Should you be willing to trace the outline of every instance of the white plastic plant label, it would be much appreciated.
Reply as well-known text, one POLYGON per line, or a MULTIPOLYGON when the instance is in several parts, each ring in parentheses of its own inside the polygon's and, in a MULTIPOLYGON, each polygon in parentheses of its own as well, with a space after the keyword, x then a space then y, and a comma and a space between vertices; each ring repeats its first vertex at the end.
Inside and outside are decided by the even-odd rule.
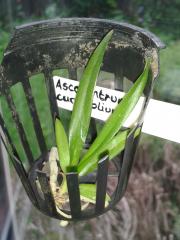
MULTIPOLYGON (((92 108, 92 112, 91 117, 104 121, 108 120, 107 119, 118 104, 121 100, 125 93, 118 91, 97 86, 95 88, 93 101, 92 108)), ((54 84, 56 95, 58 107, 72 111, 74 101, 79 84, 79 82, 77 81, 71 80, 64 78, 55 76, 53 78, 54 80, 54 84)), ((141 98, 136 106, 126 121, 124 125, 125 127, 129 127, 136 122, 137 118, 138 117, 142 107, 143 102, 143 98, 141 98)))
MULTIPOLYGON (((144 119, 144 123, 143 125, 142 132, 159 137, 176 142, 180 143, 180 106, 164 102, 151 99, 148 105, 144 119)), ((108 120, 107 119, 124 95, 125 93, 118 91, 97 86, 95 88, 91 117, 104 121, 108 120)), ((57 76, 53 77, 58 107, 72 111, 74 101, 78 87, 79 83, 78 81, 71 80, 57 76)), ((145 98, 141 97, 134 109, 124 124, 124 127, 129 127, 135 123, 141 111, 143 104, 145 98)))

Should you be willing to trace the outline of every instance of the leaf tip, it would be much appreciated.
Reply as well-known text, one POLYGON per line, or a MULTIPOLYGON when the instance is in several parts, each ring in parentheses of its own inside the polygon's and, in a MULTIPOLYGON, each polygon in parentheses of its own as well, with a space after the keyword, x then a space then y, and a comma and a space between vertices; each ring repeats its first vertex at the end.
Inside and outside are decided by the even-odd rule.
POLYGON ((109 40, 110 40, 114 32, 114 30, 113 29, 109 31, 106 35, 106 36, 108 39, 109 40))

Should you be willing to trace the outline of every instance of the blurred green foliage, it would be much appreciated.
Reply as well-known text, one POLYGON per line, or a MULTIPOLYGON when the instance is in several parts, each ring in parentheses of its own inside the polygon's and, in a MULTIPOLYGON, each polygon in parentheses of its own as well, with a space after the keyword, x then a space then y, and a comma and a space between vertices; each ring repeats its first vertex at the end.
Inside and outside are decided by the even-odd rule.
POLYGON ((179 40, 175 42, 171 42, 168 44, 166 49, 161 51, 160 56, 160 75, 155 85, 154 93, 154 97, 165 101, 173 103, 180 104, 180 42, 179 40))
POLYGON ((3 53, 7 45, 9 38, 9 34, 7 32, 0 29, 0 63, 2 61, 3 53))
POLYGON ((96 17, 106 17, 111 15, 117 8, 117 1, 115 0, 96 0, 88 1, 77 0, 73 1, 71 6, 72 6, 69 12, 69 15, 73 16, 84 17, 89 17, 87 16, 96 17))
POLYGON ((180 239, 180 216, 177 211, 176 215, 177 213, 175 220, 174 226, 173 229, 173 233, 174 231, 176 238, 177 236, 177 240, 180 239))
POLYGON ((170 34, 172 38, 179 38, 180 34, 180 16, 179 12, 180 6, 180 0, 146 0, 147 1, 141 0, 132 0, 132 5, 134 6, 133 13, 135 13, 135 20, 141 22, 142 26, 145 27, 152 29, 156 32, 163 32, 169 35, 170 34))
POLYGON ((34 0, 20 0, 16 1, 12 0, 4 1, 6 0, 0 0, 0 24, 5 28, 15 24, 30 20, 37 19, 51 18, 62 17, 92 17, 116 19, 121 21, 124 20, 149 29, 156 33, 163 33, 171 36, 171 38, 175 39, 179 38, 180 34, 180 16, 179 12, 180 6, 180 0, 133 0, 91 0, 87 1, 81 0, 34 0))

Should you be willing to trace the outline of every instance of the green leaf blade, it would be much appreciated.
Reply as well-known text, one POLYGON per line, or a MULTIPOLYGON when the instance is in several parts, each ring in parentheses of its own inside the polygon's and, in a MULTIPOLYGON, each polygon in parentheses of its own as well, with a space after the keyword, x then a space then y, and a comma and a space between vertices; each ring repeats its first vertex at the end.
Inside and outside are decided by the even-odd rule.
POLYGON ((105 51, 110 40, 112 35, 113 31, 110 31, 104 38, 100 43, 93 53, 83 73, 78 90, 75 101, 71 118, 70 124, 69 135, 70 157, 71 161, 71 165, 77 165, 81 152, 84 143, 87 135, 89 126, 92 108, 93 94, 94 89, 99 72, 105 51))
POLYGON ((66 172, 67 165, 68 167, 70 163, 70 159, 69 148, 67 136, 65 132, 64 128, 61 122, 58 118, 56 118, 55 123, 55 129, 56 141, 58 152, 59 157, 60 161, 60 165, 64 173, 66 172))
MULTIPOLYGON (((87 174, 97 169, 97 165, 99 160, 99 157, 102 153, 107 152, 109 157, 109 160, 111 160, 115 157, 122 151, 124 150, 126 142, 126 140, 129 134, 131 133, 129 129, 118 133, 115 137, 106 144, 104 145, 86 159, 85 160, 80 162, 78 166, 78 170, 79 176, 82 176, 87 174)), ((138 127, 135 132, 134 134, 134 138, 135 138, 140 135, 141 129, 142 128, 138 127)))
POLYGON ((139 99, 142 94, 147 82, 149 70, 150 63, 147 61, 143 72, 136 81, 132 87, 122 100, 118 105, 114 111, 110 116, 98 136, 93 143, 90 148, 81 161, 84 161, 91 155, 99 148, 113 138, 115 135, 120 129, 127 118, 134 108, 139 99))
POLYGON ((126 140, 129 130, 125 130, 125 131, 119 133, 110 141, 106 144, 101 147, 95 152, 87 158, 81 161, 78 166, 78 172, 80 176, 86 175, 87 174, 97 169, 97 165, 99 160, 99 157, 102 153, 107 152, 109 156, 109 160, 113 159, 116 155, 117 155, 124 149, 126 140))
MULTIPOLYGON (((80 184, 79 186, 81 198, 81 200, 95 204, 96 200, 96 184, 80 184)), ((106 194, 106 200, 105 198, 106 206, 110 200, 110 198, 108 194, 106 194)))

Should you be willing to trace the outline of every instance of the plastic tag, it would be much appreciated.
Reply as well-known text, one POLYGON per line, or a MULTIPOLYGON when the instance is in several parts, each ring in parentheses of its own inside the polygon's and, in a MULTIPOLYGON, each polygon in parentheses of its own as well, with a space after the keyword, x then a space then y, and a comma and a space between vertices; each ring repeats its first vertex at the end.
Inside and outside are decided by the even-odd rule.
MULTIPOLYGON (((180 143, 180 106, 173 104, 151 99, 146 110, 142 132, 159 137, 176 142, 180 143)), ((118 91, 97 86, 95 88, 92 109, 91 117, 104 121, 106 121, 125 93, 118 91)), ((55 76, 54 79, 54 83, 56 94, 57 99, 58 107, 72 111, 74 101, 76 94, 78 88, 79 82, 55 76)), ((141 97, 138 102, 134 109, 126 121, 123 126, 126 127, 130 127, 133 125, 135 125, 141 111, 145 97, 141 97)))
MULTIPOLYGON (((106 121, 109 116, 110 116, 112 112, 121 100, 125 93, 115 90, 109 89, 102 87, 96 86, 94 91, 94 95, 92 107, 92 112, 91 117, 104 121, 106 121)), ((72 80, 56 76, 53 77, 54 81, 54 84, 56 95, 58 107, 72 111, 76 93, 80 82, 72 80)), ((125 127, 129 127, 136 122, 137 119, 141 110, 143 104, 144 98, 142 97, 126 121, 124 125, 125 127)))

